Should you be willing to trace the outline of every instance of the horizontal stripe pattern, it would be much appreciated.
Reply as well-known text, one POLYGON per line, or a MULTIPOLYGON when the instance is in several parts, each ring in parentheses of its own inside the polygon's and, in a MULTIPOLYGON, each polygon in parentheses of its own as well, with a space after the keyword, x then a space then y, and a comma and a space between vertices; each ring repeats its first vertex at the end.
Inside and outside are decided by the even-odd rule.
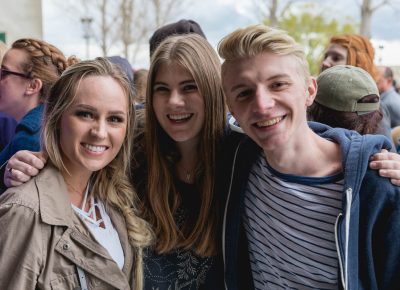
POLYGON ((301 177, 279 173, 268 166, 265 158, 262 154, 258 161, 253 165, 248 182, 245 197, 245 228, 249 243, 250 261, 255 287, 257 289, 337 289, 338 277, 338 259, 335 246, 334 229, 335 220, 341 209, 341 201, 344 182, 342 174, 326 177, 301 177))

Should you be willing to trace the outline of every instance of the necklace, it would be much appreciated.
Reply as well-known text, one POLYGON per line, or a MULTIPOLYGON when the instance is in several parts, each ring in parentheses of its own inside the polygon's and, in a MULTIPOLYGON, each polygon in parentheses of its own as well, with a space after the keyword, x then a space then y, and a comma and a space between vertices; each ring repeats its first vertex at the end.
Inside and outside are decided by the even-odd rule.
POLYGON ((187 182, 190 182, 192 177, 192 173, 190 172, 186 172, 185 177, 187 182))
POLYGON ((182 165, 178 164, 177 167, 179 175, 183 178, 185 182, 190 183, 193 181, 194 176, 194 172, 193 170, 189 170, 185 169, 182 165))

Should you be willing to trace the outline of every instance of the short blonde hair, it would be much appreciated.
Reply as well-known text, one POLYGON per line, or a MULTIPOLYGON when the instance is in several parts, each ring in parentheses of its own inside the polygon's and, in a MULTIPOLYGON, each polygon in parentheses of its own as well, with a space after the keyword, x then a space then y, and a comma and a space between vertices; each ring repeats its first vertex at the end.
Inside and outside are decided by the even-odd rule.
POLYGON ((299 64, 300 72, 307 81, 310 75, 309 67, 304 50, 286 31, 262 25, 253 25, 245 28, 238 29, 224 37, 220 42, 218 46, 218 52, 220 56, 224 61, 222 68, 222 75, 225 73, 226 63, 245 58, 253 57, 264 52, 270 52, 279 55, 290 55, 295 57, 299 64))

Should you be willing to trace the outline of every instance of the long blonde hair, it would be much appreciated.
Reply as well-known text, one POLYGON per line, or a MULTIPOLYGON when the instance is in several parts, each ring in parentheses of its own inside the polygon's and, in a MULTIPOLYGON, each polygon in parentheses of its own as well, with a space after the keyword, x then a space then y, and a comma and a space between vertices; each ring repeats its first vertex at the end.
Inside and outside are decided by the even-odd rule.
POLYGON ((147 215, 153 226, 157 239, 155 248, 157 252, 164 253, 176 248, 192 249, 197 254, 201 256, 209 256, 216 253, 217 217, 214 194, 216 157, 219 144, 223 135, 226 118, 225 102, 220 77, 220 63, 217 54, 208 42, 203 38, 194 34, 169 37, 160 44, 152 56, 149 72, 147 91, 145 137, 148 171, 147 184, 144 201, 147 215), (202 129, 198 149, 199 160, 196 170, 196 178, 195 183, 199 188, 201 204, 197 218, 192 221, 186 220, 183 226, 179 228, 174 218, 181 201, 181 194, 177 189, 174 183, 175 166, 181 157, 174 142, 161 127, 156 117, 153 106, 153 86, 156 75, 162 63, 169 65, 175 63, 183 67, 192 75, 200 93, 204 97, 205 111, 205 122, 202 129))
POLYGON ((129 169, 135 118, 133 103, 133 94, 128 80, 119 69, 104 58, 98 58, 95 60, 83 61, 68 68, 54 85, 51 90, 45 107, 43 131, 42 134, 42 144, 43 148, 48 155, 51 162, 61 171, 65 170, 62 158, 59 142, 60 138, 59 125, 62 115, 71 105, 75 98, 77 89, 83 78, 91 76, 109 76, 119 83, 127 96, 129 105, 127 120, 127 132, 121 148, 114 160, 109 163, 106 167, 93 174, 92 180, 93 186, 93 194, 107 205, 115 206, 123 215, 125 219, 130 243, 135 250, 136 262, 135 271, 136 281, 135 289, 142 289, 143 285, 143 268, 142 264, 143 248, 149 245, 152 240, 152 232, 148 223, 138 216, 138 210, 137 208, 138 198, 129 181, 129 169))

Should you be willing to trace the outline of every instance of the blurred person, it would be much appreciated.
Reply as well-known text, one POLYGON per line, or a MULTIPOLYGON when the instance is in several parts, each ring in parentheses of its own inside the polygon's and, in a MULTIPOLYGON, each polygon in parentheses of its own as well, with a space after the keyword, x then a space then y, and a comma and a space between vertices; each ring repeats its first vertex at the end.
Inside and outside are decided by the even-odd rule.
POLYGON ((134 76, 132 67, 128 60, 126 58, 119 56, 111 56, 107 57, 107 59, 114 64, 115 64, 120 67, 120 68, 126 75, 130 83, 133 85, 134 81, 134 76))
POLYGON ((135 102, 138 104, 144 104, 146 101, 146 91, 148 74, 148 70, 146 69, 138 69, 134 71, 134 80, 135 98, 135 102))
MULTIPOLYGON (((1 112, 0 113, 0 151, 9 143, 14 135, 17 122, 11 117, 1 112)), ((4 53, 7 51, 7 47, 4 43, 0 41, 0 64, 1 64, 4 53)))
POLYGON ((15 130, 17 123, 14 119, 0 112, 0 153, 12 139, 15 133, 15 130))
MULTIPOLYGON (((349 65, 361 68, 370 74, 374 81, 378 83, 379 77, 378 70, 374 63, 375 51, 370 41, 367 37, 357 34, 343 34, 341 35, 333 36, 330 40, 330 44, 325 52, 321 66, 321 72, 328 68, 337 65, 349 65)), ((391 139, 391 127, 385 120, 390 118, 387 114, 386 110, 382 110, 383 117, 379 125, 378 132, 391 139)))
POLYGON ((319 122, 334 127, 338 127, 356 131, 362 135, 379 133, 379 123, 382 119, 382 114, 380 110, 380 103, 379 92, 376 83, 366 71, 358 67, 347 65, 337 65, 325 70, 318 76, 317 81, 318 88, 314 102, 308 109, 308 120, 319 122))
POLYGON ((393 128, 400 125, 400 95, 396 91, 394 85, 394 81, 393 72, 391 68, 387 66, 378 66, 379 79, 377 83, 381 98, 381 107, 384 112, 384 118, 383 122, 391 128, 393 128))
POLYGON ((370 41, 367 37, 357 34, 344 34, 332 37, 324 55, 321 65, 321 71, 336 65, 350 65, 362 68, 369 73, 376 82, 377 82, 379 78, 377 69, 374 63, 375 51, 370 41))
POLYGON ((226 289, 285 289, 289 288, 330 289, 397 289, 400 282, 400 189, 367 167, 370 155, 391 144, 381 135, 360 135, 356 132, 307 121, 306 110, 312 103, 317 92, 317 82, 310 74, 304 51, 285 31, 259 25, 236 30, 222 39, 217 50, 224 61, 222 65, 222 81, 228 104, 232 114, 245 133, 238 137, 233 152, 232 169, 228 172, 230 184, 225 210, 223 228, 223 246, 226 289))
POLYGON ((0 238, 0 256, 1 264, 0 289, 132 289, 143 289, 142 250, 150 243, 152 234, 147 223, 137 216, 137 197, 130 184, 128 174, 134 124, 133 96, 129 82, 123 74, 104 58, 77 63, 65 71, 51 90, 45 106, 42 137, 43 149, 50 159, 47 165, 37 176, 22 186, 9 189, 0 198, 0 223, 2 231, 0 238))
POLYGON ((152 56, 155 50, 162 41, 166 38, 173 35, 177 35, 196 34, 206 39, 206 37, 203 31, 200 26, 196 21, 192 20, 181 19, 179 21, 165 25, 159 28, 154 32, 149 41, 150 47, 150 57, 152 56))
POLYGON ((0 153, 0 167, 4 167, 4 165, 11 156, 16 152, 23 149, 35 151, 40 150, 39 134, 42 120, 43 103, 51 87, 68 65, 78 62, 74 57, 67 59, 59 49, 48 43, 40 40, 27 38, 17 40, 12 44, 10 49, 6 52, 3 58, 0 71, 0 110, 12 117, 18 122, 14 136, 10 142, 0 153))

